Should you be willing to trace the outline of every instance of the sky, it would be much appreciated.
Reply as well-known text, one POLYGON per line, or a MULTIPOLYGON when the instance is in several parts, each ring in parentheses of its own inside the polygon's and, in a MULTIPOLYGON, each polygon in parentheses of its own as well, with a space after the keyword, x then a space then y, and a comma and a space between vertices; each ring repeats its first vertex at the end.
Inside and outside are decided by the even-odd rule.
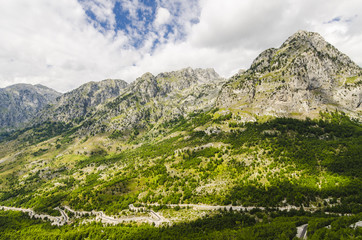
POLYGON ((178 70, 186 67, 199 68, 213 68, 223 77, 230 77, 242 69, 247 69, 260 52, 270 47, 278 47, 291 35, 299 30, 304 30, 318 32, 328 41, 362 67, 362 0, 221 0, 100 0, 0 0, 0 88, 18 83, 42 84, 61 92, 66 92, 90 81, 98 81, 109 78, 122 79, 130 83, 147 71, 155 75, 161 72, 178 70))

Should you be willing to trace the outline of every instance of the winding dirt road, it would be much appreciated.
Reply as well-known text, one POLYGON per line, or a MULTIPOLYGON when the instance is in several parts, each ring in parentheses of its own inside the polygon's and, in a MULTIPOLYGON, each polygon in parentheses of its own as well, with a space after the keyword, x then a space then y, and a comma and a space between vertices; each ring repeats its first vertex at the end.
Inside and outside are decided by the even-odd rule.
POLYGON ((14 207, 0 206, 0 210, 9 211, 20 211, 29 214, 30 218, 39 218, 43 220, 49 220, 53 226, 54 225, 61 226, 65 224, 69 221, 67 214, 58 207, 57 206, 56 210, 60 211, 61 215, 60 217, 57 217, 45 214, 39 214, 35 213, 32 209, 18 208, 14 207))
MULTIPOLYGON (((144 211, 148 211, 150 215, 150 217, 142 216, 135 216, 127 217, 113 218, 115 217, 105 215, 102 211, 77 211, 72 209, 68 206, 64 206, 65 209, 71 212, 76 216, 80 216, 91 215, 96 216, 95 220, 98 221, 98 220, 102 222, 102 223, 113 224, 113 225, 118 224, 125 222, 129 222, 133 221, 138 222, 146 222, 151 224, 155 224, 155 226, 159 226, 163 223, 170 223, 170 221, 152 210, 147 210, 144 208, 142 208, 143 212, 144 211)), ((128 208, 132 211, 140 211, 142 209, 134 207, 131 203, 128 208)))
MULTIPOLYGON (((117 224, 125 222, 129 222, 133 221, 140 222, 147 222, 156 226, 159 226, 164 223, 170 224, 172 222, 161 215, 151 209, 147 209, 146 207, 136 207, 132 204, 129 204, 129 210, 137 212, 148 212, 150 216, 149 217, 143 216, 135 216, 115 218, 114 217, 105 215, 102 211, 77 211, 72 209, 68 206, 64 206, 64 209, 72 213, 77 217, 90 216, 96 216, 96 221, 100 221, 104 223, 113 224, 117 224)), ((52 225, 56 225, 61 226, 69 222, 70 220, 66 212, 59 207, 54 208, 59 211, 61 215, 60 217, 56 217, 44 214, 37 214, 31 209, 18 208, 12 207, 0 206, 0 209, 16 211, 20 211, 28 213, 30 217, 39 218, 43 219, 43 220, 47 219, 52 222, 52 225)), ((250 206, 248 207, 240 206, 224 205, 226 206, 218 205, 190 204, 167 204, 166 206, 173 208, 177 207, 189 207, 195 210, 220 210, 224 209, 236 211, 245 210, 249 211, 256 208, 263 210, 266 208, 260 207, 250 206)), ((289 210, 293 209, 297 210, 301 209, 299 207, 291 206, 284 207, 279 207, 276 209, 283 210, 289 210)), ((153 204, 143 204, 141 205, 156 206, 160 206, 160 204, 155 203, 153 204)), ((313 211, 313 209, 305 209, 308 211, 313 211)))
MULTIPOLYGON (((248 207, 242 206, 222 205, 215 205, 195 204, 164 204, 168 207, 174 208, 178 206, 187 208, 188 207, 192 208, 195 210, 221 210, 225 209, 229 210, 238 211, 242 210, 245 211, 245 210, 249 211, 257 208, 265 211, 265 207, 249 206, 248 207)), ((288 205, 289 206, 281 207, 274 208, 282 211, 295 209, 293 210, 300 210, 300 207, 299 207, 288 205)), ((155 206, 159 206, 161 205, 157 203, 151 204, 147 204, 141 203, 142 205, 155 206)), ((313 208, 304 208, 306 212, 307 211, 314 211, 317 209, 313 208)), ((130 208, 132 211, 132 208, 137 209, 131 203, 130 208)))
MULTIPOLYGON (((71 209, 69 206, 64 206, 65 211, 59 207, 54 208, 59 211, 61 215, 56 217, 45 214, 39 214, 35 213, 32 209, 18 208, 14 207, 0 206, 0 210, 11 211, 20 211, 26 213, 28 213, 31 218, 39 218, 50 221, 52 225, 61 226, 71 221, 70 220, 66 212, 67 211, 73 213, 77 218, 87 216, 95 216, 95 219, 90 221, 100 221, 104 223, 115 225, 125 222, 143 222, 159 226, 163 224, 171 225, 171 221, 162 216, 161 214, 145 207, 144 206, 160 206, 161 205, 156 203, 152 204, 142 204, 143 206, 141 207, 136 207, 132 204, 129 205, 129 210, 136 212, 148 212, 149 217, 145 216, 136 216, 122 217, 116 218, 111 216, 107 216, 104 212, 92 210, 93 211, 79 211, 71 209)), ((187 207, 192 208, 195 210, 223 210, 223 209, 236 211, 245 210, 249 211, 256 208, 263 210, 266 208, 262 207, 251 206, 247 207, 241 206, 224 205, 226 206, 218 205, 192 204, 167 204, 165 205, 172 208, 179 207, 187 207)), ((304 224, 304 225, 297 227, 297 237, 302 238, 306 237, 307 228, 308 224, 304 224)), ((286 206, 284 207, 278 207, 275 209, 282 210, 300 210, 300 208, 295 206, 286 206)), ((305 208, 306 211, 314 212, 316 208, 305 208)), ((362 222, 358 222, 355 226, 360 226, 362 222)))

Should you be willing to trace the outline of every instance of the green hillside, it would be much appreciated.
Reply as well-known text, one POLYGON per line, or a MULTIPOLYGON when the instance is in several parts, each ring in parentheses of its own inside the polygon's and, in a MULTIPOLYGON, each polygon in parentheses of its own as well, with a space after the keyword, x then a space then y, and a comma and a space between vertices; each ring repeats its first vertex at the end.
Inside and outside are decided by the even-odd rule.
POLYGON ((325 42, 319 34, 299 31, 288 39, 279 49, 269 49, 260 54, 249 70, 240 73, 227 80, 222 78, 212 69, 184 69, 155 76, 148 72, 129 85, 119 79, 86 84, 56 99, 54 104, 40 111, 26 128, 0 131, 0 239, 293 239, 306 236, 311 239, 361 239, 362 181, 361 68, 331 45, 325 42))
MULTIPOLYGON (((238 116, 231 113, 221 115, 219 109, 208 112, 193 114, 188 117, 165 123, 157 128, 160 134, 155 137, 151 136, 145 131, 137 133, 121 134, 123 141, 116 134, 100 137, 70 138, 69 142, 62 142, 64 136, 58 136, 28 148, 14 161, 2 164, 1 181, 1 200, 3 205, 31 208, 38 212, 59 215, 55 207, 65 205, 77 210, 103 210, 106 214, 123 216, 129 214, 129 204, 144 205, 155 203, 162 204, 158 207, 148 206, 181 223, 173 227, 175 232, 194 223, 190 219, 197 222, 206 228, 208 219, 198 220, 203 214, 177 208, 169 209, 168 204, 195 204, 267 207, 272 208, 292 205, 303 211, 304 220, 297 219, 292 224, 288 218, 295 215, 286 213, 285 219, 280 220, 271 212, 261 211, 259 217, 247 214, 250 227, 241 231, 266 231, 263 216, 272 216, 270 221, 285 221, 285 230, 275 234, 294 234, 295 226, 299 222, 316 221, 313 211, 324 217, 323 212, 327 212, 357 214, 361 212, 361 179, 362 168, 360 159, 361 125, 339 112, 323 113, 319 119, 298 120, 287 118, 274 118, 251 123, 238 123, 238 116), (78 150, 87 149, 87 153, 78 150)), ((116 231, 149 231, 159 237, 159 230, 145 226, 135 230, 127 225, 119 228, 113 227, 108 229, 110 236, 116 231)), ((232 218, 236 218, 234 225, 222 227, 216 230, 217 234, 233 235, 242 214, 233 213, 232 218)), ((82 226, 85 235, 89 233, 87 229, 99 229, 100 225, 82 226)), ((55 237, 63 231, 54 229, 55 237)), ((220 218, 229 217, 221 214, 220 218)), ((43 132, 46 137, 50 134, 43 132)))

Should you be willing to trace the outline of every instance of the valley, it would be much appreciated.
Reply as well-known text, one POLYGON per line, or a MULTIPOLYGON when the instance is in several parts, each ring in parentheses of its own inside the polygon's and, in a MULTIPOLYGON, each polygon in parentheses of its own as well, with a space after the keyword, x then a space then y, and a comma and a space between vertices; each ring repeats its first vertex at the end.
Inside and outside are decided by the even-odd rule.
POLYGON ((212 69, 196 69, 188 68, 156 75, 147 72, 130 84, 121 80, 111 79, 89 83, 60 96, 34 114, 33 118, 17 124, 26 126, 0 132, 0 210, 0 221, 5 239, 27 239, 32 231, 45 238, 176 239, 292 239, 299 236, 314 239, 337 239, 349 236, 358 239, 362 229, 349 226, 361 221, 362 203, 362 169, 361 154, 362 132, 361 117, 362 87, 362 69, 326 41, 317 33, 298 31, 277 49, 268 49, 259 55, 248 70, 240 72, 229 79, 222 78, 212 69))

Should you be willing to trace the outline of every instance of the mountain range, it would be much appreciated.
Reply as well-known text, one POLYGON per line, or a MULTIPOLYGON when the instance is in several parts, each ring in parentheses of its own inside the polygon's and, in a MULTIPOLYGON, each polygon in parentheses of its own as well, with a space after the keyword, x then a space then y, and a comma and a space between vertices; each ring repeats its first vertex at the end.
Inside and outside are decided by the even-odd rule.
POLYGON ((50 228, 47 223, 0 211, 0 227, 5 237, 18 235, 26 239, 29 233, 48 234, 49 238, 91 238, 91 234, 116 239, 120 236, 134 238, 183 239, 199 238, 216 239, 291 239, 306 235, 312 239, 323 239, 359 236, 360 232, 349 227, 361 219, 362 166, 361 157, 362 69, 347 56, 325 41, 317 32, 298 31, 287 39, 280 47, 265 50, 254 60, 249 69, 240 71, 228 79, 221 77, 212 69, 189 68, 157 74, 146 73, 130 83, 117 79, 109 79, 98 82, 89 82, 69 92, 62 94, 43 86, 18 84, 0 90, 0 209, 22 211, 38 218, 46 218, 54 224, 64 226, 50 228), (107 227, 101 224, 84 224, 98 220, 105 224, 125 223, 130 226, 107 227), (140 222, 148 222, 162 229, 144 225, 140 222), (26 226, 20 229, 13 226, 22 223, 26 226), (115 231, 120 231, 120 235, 114 236, 115 231))
POLYGON ((303 31, 299 31, 290 37, 277 49, 273 48, 265 50, 253 62, 248 70, 240 72, 229 79, 223 79, 212 69, 196 69, 188 68, 177 71, 158 74, 154 76, 150 73, 146 73, 130 84, 122 80, 107 80, 87 83, 72 91, 62 94, 40 85, 30 85, 18 84, 0 90, 1 110, 0 127, 20 127, 30 120, 34 123, 40 123, 45 121, 66 122, 89 120, 96 123, 96 128, 106 123, 108 130, 123 130, 132 128, 136 126, 145 127, 145 121, 154 124, 196 111, 218 107, 227 111, 238 112, 246 122, 262 116, 281 117, 318 117, 319 111, 338 110, 345 112, 354 117, 360 118, 362 97, 361 85, 362 73, 361 68, 316 33, 303 31))

